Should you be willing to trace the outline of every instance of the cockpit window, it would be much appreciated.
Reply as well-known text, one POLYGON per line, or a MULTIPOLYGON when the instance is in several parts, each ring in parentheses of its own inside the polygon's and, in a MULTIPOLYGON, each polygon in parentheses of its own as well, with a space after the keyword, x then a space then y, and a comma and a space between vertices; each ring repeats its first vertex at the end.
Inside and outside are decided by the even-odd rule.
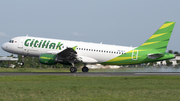
POLYGON ((9 43, 14 43, 14 40, 10 40, 9 43))

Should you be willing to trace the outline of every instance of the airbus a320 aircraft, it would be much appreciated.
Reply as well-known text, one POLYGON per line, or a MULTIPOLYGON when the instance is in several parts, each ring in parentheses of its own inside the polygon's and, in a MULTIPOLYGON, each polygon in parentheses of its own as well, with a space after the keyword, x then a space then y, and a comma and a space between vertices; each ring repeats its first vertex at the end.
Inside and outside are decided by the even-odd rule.
POLYGON ((138 47, 131 47, 121 46, 102 44, 92 43, 73 41, 55 39, 43 38, 24 36, 12 38, 9 42, 7 42, 2 45, 2 49, 6 51, 11 53, 16 54, 27 56, 32 56, 39 57, 39 59, 40 63, 44 64, 51 65, 58 63, 68 63, 72 65, 71 69, 70 67, 70 72, 73 73, 77 71, 77 69, 74 64, 77 63, 82 63, 85 65, 82 69, 83 72, 88 72, 89 70, 87 66, 86 68, 86 64, 95 64, 97 63, 109 65, 122 65, 137 64, 163 60, 170 59, 174 58, 176 56, 174 54, 166 53, 166 48, 168 44, 171 34, 175 24, 175 22, 171 22, 167 21, 144 43, 138 47))

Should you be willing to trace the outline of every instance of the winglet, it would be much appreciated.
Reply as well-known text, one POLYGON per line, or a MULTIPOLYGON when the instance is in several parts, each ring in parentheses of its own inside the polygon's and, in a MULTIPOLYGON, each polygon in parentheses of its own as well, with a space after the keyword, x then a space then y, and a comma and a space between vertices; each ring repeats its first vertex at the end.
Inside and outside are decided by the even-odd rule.
POLYGON ((75 51, 76 51, 77 46, 71 48, 75 51))

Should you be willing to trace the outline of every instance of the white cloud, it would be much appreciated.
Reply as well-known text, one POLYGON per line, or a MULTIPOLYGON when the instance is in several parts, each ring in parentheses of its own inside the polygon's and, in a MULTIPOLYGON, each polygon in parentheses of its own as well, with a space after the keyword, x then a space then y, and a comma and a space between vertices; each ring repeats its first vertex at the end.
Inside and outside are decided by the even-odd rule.
POLYGON ((85 34, 78 33, 76 32, 71 33, 75 36, 84 36, 85 34))
POLYGON ((7 37, 8 35, 2 32, 0 32, 0 37, 7 37))

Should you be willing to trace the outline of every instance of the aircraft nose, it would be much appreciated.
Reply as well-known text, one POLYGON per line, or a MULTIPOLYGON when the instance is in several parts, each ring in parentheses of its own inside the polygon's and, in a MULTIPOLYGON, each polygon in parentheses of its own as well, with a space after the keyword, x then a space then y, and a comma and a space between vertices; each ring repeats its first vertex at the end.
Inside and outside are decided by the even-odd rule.
POLYGON ((5 50, 9 47, 7 47, 7 43, 5 43, 0 47, 4 50, 5 50))

